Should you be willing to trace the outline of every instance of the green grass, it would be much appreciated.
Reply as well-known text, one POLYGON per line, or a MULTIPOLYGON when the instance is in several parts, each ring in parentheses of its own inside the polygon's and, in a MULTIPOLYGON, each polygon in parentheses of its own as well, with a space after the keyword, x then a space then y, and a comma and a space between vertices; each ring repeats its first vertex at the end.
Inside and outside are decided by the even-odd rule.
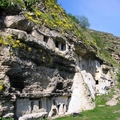
POLYGON ((4 117, 0 118, 2 120, 14 120, 14 118, 2 118, 4 117))
POLYGON ((96 99, 96 108, 93 110, 84 111, 80 113, 80 115, 76 116, 72 116, 72 115, 58 118, 55 120, 118 120, 116 119, 120 118, 120 103, 116 104, 118 105, 113 106, 109 106, 105 105, 106 101, 111 99, 114 93, 114 91, 112 91, 107 95, 97 96, 96 99))
POLYGON ((58 120, 117 120, 117 118, 120 118, 120 103, 115 106, 109 107, 111 106, 105 106, 97 107, 93 110, 85 111, 80 114, 80 115, 75 117, 71 115, 72 116, 67 116, 55 119, 58 120))

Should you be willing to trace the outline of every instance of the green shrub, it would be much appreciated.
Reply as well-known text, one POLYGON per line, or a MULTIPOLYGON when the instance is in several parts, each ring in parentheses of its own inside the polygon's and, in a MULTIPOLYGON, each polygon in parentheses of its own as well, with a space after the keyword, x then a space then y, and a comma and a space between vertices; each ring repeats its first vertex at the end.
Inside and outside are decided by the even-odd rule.
POLYGON ((83 16, 75 16, 69 13, 68 16, 71 20, 79 25, 84 29, 89 27, 90 25, 89 21, 88 21, 87 17, 83 16))
POLYGON ((97 46, 101 48, 102 50, 104 47, 104 46, 103 42, 100 37, 96 34, 95 33, 91 33, 91 36, 95 39, 97 46))
POLYGON ((14 118, 3 118, 2 116, 2 120, 14 120, 14 118))
POLYGON ((22 7, 23 8, 25 8, 29 10, 32 10, 33 6, 37 4, 37 3, 41 1, 42 0, 0 0, 0 7, 4 8, 8 7, 6 8, 10 8, 11 6, 11 8, 16 5, 18 5, 22 7))
POLYGON ((0 0, 0 7, 4 7, 2 8, 7 7, 11 7, 15 5, 15 4, 14 0, 8 0, 10 1, 6 0, 0 0))
POLYGON ((118 80, 119 84, 120 82, 120 73, 117 74, 118 80))

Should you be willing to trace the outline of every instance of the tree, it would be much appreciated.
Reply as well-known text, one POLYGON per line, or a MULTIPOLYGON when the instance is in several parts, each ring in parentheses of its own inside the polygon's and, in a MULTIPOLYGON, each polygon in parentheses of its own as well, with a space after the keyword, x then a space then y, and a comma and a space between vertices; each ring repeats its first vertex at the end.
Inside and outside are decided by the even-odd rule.
POLYGON ((56 4, 58 2, 59 1, 55 0, 54 0, 56 4))
POLYGON ((70 19, 81 26, 83 28, 87 28, 91 25, 90 24, 88 20, 87 17, 83 16, 75 16, 70 13, 68 14, 67 14, 70 19))
POLYGON ((87 17, 83 16, 77 16, 77 18, 79 21, 79 25, 83 28, 87 28, 91 25, 90 24, 88 20, 87 17))
POLYGON ((77 17, 73 15, 70 13, 67 14, 69 18, 73 21, 78 24, 80 23, 77 17))

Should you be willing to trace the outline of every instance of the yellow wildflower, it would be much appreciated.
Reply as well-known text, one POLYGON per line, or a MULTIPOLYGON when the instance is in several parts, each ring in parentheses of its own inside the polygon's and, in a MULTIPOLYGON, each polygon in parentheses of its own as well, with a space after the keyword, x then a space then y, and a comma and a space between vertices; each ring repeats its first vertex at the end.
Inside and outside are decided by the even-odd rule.
POLYGON ((12 36, 8 35, 7 37, 8 39, 12 39, 12 36))
POLYGON ((2 87, 4 86, 0 85, 0 91, 4 88, 2 87))
POLYGON ((16 40, 16 43, 20 43, 20 40, 16 40))
POLYGON ((29 51, 31 51, 33 49, 29 47, 28 50, 29 51))

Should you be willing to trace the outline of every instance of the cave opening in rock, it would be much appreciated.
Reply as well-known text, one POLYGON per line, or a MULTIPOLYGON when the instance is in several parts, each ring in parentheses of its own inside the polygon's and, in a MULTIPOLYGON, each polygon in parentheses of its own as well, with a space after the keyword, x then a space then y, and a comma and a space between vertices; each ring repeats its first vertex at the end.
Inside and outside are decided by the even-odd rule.
POLYGON ((49 38, 46 36, 44 36, 44 42, 46 42, 47 43, 49 38))
POLYGON ((66 50, 66 48, 65 44, 61 44, 61 49, 62 51, 66 50))
POLYGON ((63 83, 61 82, 59 83, 57 83, 56 89, 61 90, 63 89, 63 83))
POLYGON ((58 41, 55 41, 55 45, 58 49, 59 48, 58 45, 59 44, 58 41))
POLYGON ((32 112, 34 105, 34 101, 31 101, 31 112, 32 112))
POLYGON ((55 44, 56 48, 57 48, 62 51, 65 51, 66 49, 66 45, 65 41, 60 42, 62 41, 60 40, 55 40, 55 44))
POLYGON ((20 76, 16 76, 12 75, 14 76, 9 76, 11 87, 15 88, 17 90, 22 91, 22 90, 24 87, 24 78, 20 76))
POLYGON ((100 84, 99 83, 98 79, 97 81, 96 79, 96 85, 100 84))
POLYGON ((107 69, 102 69, 103 73, 106 74, 108 73, 109 69, 105 68, 107 69))
POLYGON ((42 101, 40 101, 42 100, 38 101, 39 109, 43 108, 42 107, 42 101))

